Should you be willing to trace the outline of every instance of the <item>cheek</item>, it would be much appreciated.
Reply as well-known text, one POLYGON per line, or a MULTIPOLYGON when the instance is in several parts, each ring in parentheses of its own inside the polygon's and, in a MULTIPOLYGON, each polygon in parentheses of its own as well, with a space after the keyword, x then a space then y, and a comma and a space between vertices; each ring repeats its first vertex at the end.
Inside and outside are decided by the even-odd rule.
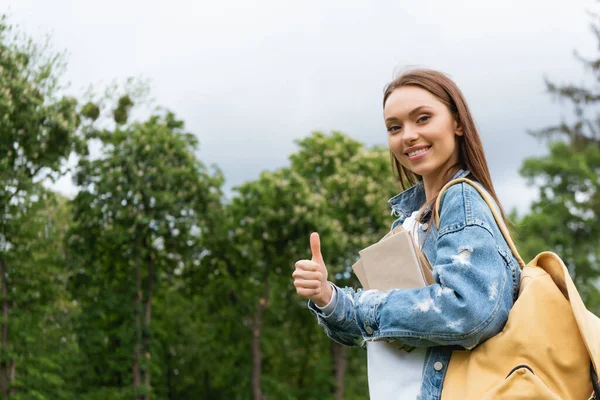
POLYGON ((445 148, 449 150, 454 149, 456 142, 456 136, 454 132, 453 127, 448 124, 440 124, 440 125, 432 128, 430 138, 433 141, 440 143, 445 148))
POLYGON ((388 145, 391 152, 395 158, 403 167, 408 168, 408 162, 406 158, 403 153, 403 149, 401 141, 398 137, 388 137, 388 145))
POLYGON ((388 136, 388 146, 389 148, 396 157, 398 159, 402 152, 402 144, 399 135, 395 135, 397 136, 388 136))

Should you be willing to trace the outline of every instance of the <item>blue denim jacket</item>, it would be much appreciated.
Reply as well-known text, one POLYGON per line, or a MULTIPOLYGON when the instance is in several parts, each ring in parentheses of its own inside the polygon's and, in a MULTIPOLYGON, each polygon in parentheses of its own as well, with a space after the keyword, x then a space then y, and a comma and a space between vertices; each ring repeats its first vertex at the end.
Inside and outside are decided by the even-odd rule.
MULTIPOLYGON (((501 331, 519 291, 520 269, 500 231, 487 204, 476 190, 468 184, 460 183, 449 188, 443 195, 440 207, 440 224, 436 227, 430 211, 425 210, 423 219, 432 225, 428 234, 424 234, 429 226, 427 222, 421 223, 421 242, 423 251, 433 267, 434 284, 420 289, 397 289, 386 292, 336 287, 336 305, 327 315, 310 300, 308 306, 333 341, 350 346, 364 346, 366 340, 393 340, 409 346, 428 347, 423 373, 420 400, 440 399, 446 370, 453 349, 470 349, 501 331)), ((425 203, 425 193, 422 182, 388 200, 396 217, 392 229, 425 203)), ((453 178, 465 177, 470 173, 461 169, 453 178)))

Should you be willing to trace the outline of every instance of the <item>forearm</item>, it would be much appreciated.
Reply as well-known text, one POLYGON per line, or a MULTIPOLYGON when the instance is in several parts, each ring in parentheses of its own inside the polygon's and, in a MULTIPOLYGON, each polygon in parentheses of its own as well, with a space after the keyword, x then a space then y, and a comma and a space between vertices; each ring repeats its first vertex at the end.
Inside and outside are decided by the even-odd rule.
POLYGON ((330 282, 332 289, 332 297, 330 303, 322 307, 309 300, 308 305, 309 310, 317 317, 318 322, 324 329, 327 335, 333 340, 341 344, 348 346, 362 346, 364 341, 361 332, 356 323, 355 318, 343 318, 337 317, 331 318, 332 315, 345 315, 353 310, 348 309, 347 299, 347 292, 354 290, 349 288, 341 289, 330 282), (343 297, 340 302, 340 296, 345 296, 343 297))

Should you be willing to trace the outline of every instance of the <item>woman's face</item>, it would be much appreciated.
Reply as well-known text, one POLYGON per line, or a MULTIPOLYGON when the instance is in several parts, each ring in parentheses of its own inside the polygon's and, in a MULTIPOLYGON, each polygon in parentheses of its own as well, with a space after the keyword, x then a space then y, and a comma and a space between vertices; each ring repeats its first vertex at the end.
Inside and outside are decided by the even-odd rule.
POLYGON ((459 149, 456 138, 463 134, 447 107, 428 91, 418 87, 406 86, 395 89, 388 97, 384 107, 384 117, 388 135, 388 146, 401 165, 414 173, 422 176, 424 180, 434 180, 447 170, 447 168, 457 163, 459 159, 459 149))

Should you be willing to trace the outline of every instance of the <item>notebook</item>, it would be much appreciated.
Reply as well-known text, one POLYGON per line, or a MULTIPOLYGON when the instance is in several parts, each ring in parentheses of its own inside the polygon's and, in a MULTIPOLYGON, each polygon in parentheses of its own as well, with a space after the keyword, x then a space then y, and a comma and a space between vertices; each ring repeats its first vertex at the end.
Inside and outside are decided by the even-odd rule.
POLYGON ((384 291, 392 289, 411 289, 420 288, 434 283, 431 266, 424 255, 414 244, 411 234, 399 225, 378 242, 358 252, 361 258, 351 267, 364 289, 374 289, 384 291))

